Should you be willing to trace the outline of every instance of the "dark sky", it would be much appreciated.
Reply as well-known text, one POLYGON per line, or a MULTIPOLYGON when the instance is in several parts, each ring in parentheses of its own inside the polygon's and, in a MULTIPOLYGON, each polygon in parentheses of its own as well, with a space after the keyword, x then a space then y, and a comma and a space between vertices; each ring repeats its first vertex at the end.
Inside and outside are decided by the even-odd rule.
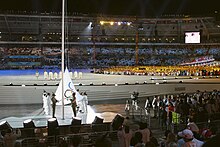
MULTIPOLYGON (((208 0, 210 1, 202 0, 67 0, 67 11, 70 12, 90 13, 94 13, 114 15, 124 15, 147 16, 159 16, 162 14, 185 14, 200 15, 213 14, 216 9, 220 13, 220 0, 208 0)), ((56 11, 61 12, 61 4, 62 0, 0 0, 0 10, 13 10, 34 11, 43 12, 48 11, 46 12, 56 11)))

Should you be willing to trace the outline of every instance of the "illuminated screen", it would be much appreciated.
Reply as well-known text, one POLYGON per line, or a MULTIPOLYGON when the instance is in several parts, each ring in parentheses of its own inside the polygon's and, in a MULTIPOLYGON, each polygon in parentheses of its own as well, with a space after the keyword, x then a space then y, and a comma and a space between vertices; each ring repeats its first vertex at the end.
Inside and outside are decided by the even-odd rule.
POLYGON ((185 32, 185 43, 200 43, 200 32, 185 32))

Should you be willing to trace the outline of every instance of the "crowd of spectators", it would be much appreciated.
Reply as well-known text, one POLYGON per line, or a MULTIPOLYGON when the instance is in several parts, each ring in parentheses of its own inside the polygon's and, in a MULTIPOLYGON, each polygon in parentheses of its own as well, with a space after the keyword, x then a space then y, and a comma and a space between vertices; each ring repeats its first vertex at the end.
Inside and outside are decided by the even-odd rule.
POLYGON ((216 75, 217 79, 220 74, 220 68, 217 66, 129 66, 123 67, 125 66, 121 66, 119 67, 115 67, 107 68, 97 69, 93 72, 100 74, 106 74, 125 75, 138 75, 157 76, 176 76, 176 78, 178 78, 177 76, 203 76, 203 79, 206 75, 207 76, 211 77, 216 75))
POLYGON ((207 120, 212 121, 219 120, 220 116, 219 114, 220 110, 220 92, 216 90, 209 92, 206 91, 202 92, 198 90, 198 91, 194 93, 188 94, 183 93, 178 95, 173 95, 155 96, 152 101, 146 101, 150 104, 146 104, 146 109, 153 108, 155 117, 160 119, 161 127, 167 126, 176 123, 183 124, 182 129, 178 130, 174 130, 170 127, 164 127, 165 131, 164 138, 155 138, 152 133, 151 128, 148 128, 146 123, 139 123, 136 128, 131 128, 131 123, 128 123, 129 118, 126 118, 123 124, 118 131, 118 138, 120 147, 127 147, 131 146, 138 147, 158 147, 156 146, 165 147, 204 147, 208 146, 213 145, 214 142, 217 143, 219 138, 218 129, 216 125, 209 123, 207 126, 207 120), (177 120, 173 120, 172 115, 173 112, 180 114, 177 120), (198 126, 197 123, 200 123, 204 121, 206 125, 198 126))
MULTIPOLYGON (((182 47, 178 46, 154 46, 145 48, 140 47, 138 51, 139 59, 139 65, 164 65, 169 66, 178 65, 187 62, 192 62, 195 60, 209 56, 212 56, 214 60, 219 60, 218 56, 220 52, 219 53, 218 47, 209 48, 205 47, 201 47, 193 49, 186 46, 182 47)), ((126 47, 124 48, 120 48, 116 47, 116 48, 111 47, 111 48, 104 47, 102 48, 97 48, 95 49, 96 55, 96 63, 97 65, 106 66, 130 66, 135 65, 135 57, 136 59, 135 52, 136 54, 135 48, 126 47)), ((94 50, 94 48, 87 48, 89 54, 93 54, 94 50)))
POLYGON ((152 102, 152 106, 155 111, 154 117, 161 117, 162 123, 163 124, 171 123, 172 121, 172 112, 176 112, 176 113, 180 114, 182 123, 183 122, 187 122, 185 121, 189 118, 194 120, 197 122, 206 121, 210 120, 217 119, 220 117, 220 92, 216 90, 209 92, 206 91, 202 92, 198 90, 197 92, 191 94, 187 94, 183 93, 178 95, 164 95, 164 97, 159 96, 155 96, 152 102), (170 116, 168 120, 163 116, 170 116), (171 112, 170 114, 168 113, 171 112))
POLYGON ((6 51, 8 56, 19 55, 31 55, 40 56, 41 54, 41 49, 36 47, 34 48, 19 47, 11 47, 13 48, 8 48, 4 50, 6 51))
MULTIPOLYGON (((138 65, 149 66, 171 66, 187 64, 200 65, 206 65, 210 64, 210 60, 203 60, 206 59, 212 59, 212 61, 219 61, 219 57, 220 53, 219 46, 191 46, 187 45, 181 46, 176 45, 170 46, 155 46, 149 46, 145 47, 141 45, 138 50, 138 65)), ((71 47, 65 50, 65 59, 69 66, 74 67, 86 68, 97 67, 123 66, 132 66, 136 65, 136 51, 134 47, 130 46, 125 46, 121 47, 115 46, 104 46, 100 47, 82 46, 78 46, 74 47, 71 47)), ((7 62, 34 62, 38 56, 40 59, 41 66, 46 66, 61 65, 61 47, 51 47, 47 46, 42 48, 34 47, 1 47, 0 53, 1 63, 7 66, 7 62), (33 58, 34 55, 36 58, 33 58)), ((19 63, 17 67, 19 69, 19 63)))

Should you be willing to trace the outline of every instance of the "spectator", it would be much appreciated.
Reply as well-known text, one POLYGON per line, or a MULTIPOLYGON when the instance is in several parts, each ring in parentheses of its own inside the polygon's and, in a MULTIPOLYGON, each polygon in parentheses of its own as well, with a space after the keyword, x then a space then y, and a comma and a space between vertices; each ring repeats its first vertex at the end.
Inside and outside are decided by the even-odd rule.
POLYGON ((17 128, 15 133, 14 133, 11 128, 7 130, 5 135, 4 136, 3 140, 4 142, 5 147, 14 147, 16 139, 21 136, 21 131, 18 129, 17 128))
POLYGON ((152 131, 150 129, 150 142, 154 143, 156 146, 159 146, 159 144, 157 140, 153 135, 152 131))
POLYGON ((112 143, 111 139, 106 136, 109 134, 105 134, 100 137, 96 139, 95 143, 95 147, 112 147, 112 143))
POLYGON ((143 137, 141 132, 137 131, 139 132, 136 132, 134 136, 132 137, 131 142, 131 146, 134 147, 144 147, 145 145, 142 140, 142 136, 143 137))
POLYGON ((175 133, 174 135, 172 132, 170 132, 167 137, 167 139, 165 143, 165 147, 168 147, 170 145, 168 144, 175 143, 176 143, 177 140, 176 139, 175 133))
POLYGON ((145 145, 145 147, 156 147, 156 145, 152 142, 147 142, 145 145))
POLYGON ((216 147, 217 144, 217 147, 220 143, 220 135, 219 134, 217 135, 206 142, 204 143, 202 147, 216 147))
POLYGON ((71 139, 70 144, 69 142, 70 147, 79 147, 82 139, 81 138, 79 135, 74 135, 71 139))
POLYGON ((122 147, 129 147, 130 146, 130 142, 132 137, 132 132, 129 127, 130 126, 124 126, 118 130, 117 134, 119 142, 119 146, 122 147))
POLYGON ((146 123, 140 123, 140 131, 142 134, 142 140, 144 144, 145 144, 150 141, 150 131, 148 127, 148 124, 146 123))
POLYGON ((182 138, 177 141, 177 143, 178 147, 182 147, 183 145, 185 146, 190 144, 194 144, 195 146, 196 147, 202 147, 203 143, 204 142, 200 141, 193 137, 193 134, 191 130, 187 129, 183 130, 183 131, 178 133, 179 136, 182 137, 182 138))
POLYGON ((169 143, 167 147, 177 147, 177 143, 176 142, 173 142, 169 143))
POLYGON ((164 137, 163 139, 160 143, 160 147, 165 147, 166 141, 169 133, 171 133, 171 131, 170 130, 166 130, 164 134, 165 139, 164 137))
POLYGON ((198 127, 194 122, 192 118, 189 118, 188 120, 188 124, 187 125, 188 129, 192 131, 194 136, 196 139, 200 139, 199 134, 199 128, 198 127))

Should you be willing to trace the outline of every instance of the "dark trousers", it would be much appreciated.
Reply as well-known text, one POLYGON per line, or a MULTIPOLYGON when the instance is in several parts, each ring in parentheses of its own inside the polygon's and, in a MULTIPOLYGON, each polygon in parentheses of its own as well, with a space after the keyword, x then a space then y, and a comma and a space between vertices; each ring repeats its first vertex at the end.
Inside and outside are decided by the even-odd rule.
POLYGON ((72 105, 72 109, 74 114, 74 117, 76 117, 76 106, 74 105, 72 105))
POLYGON ((52 105, 52 117, 55 118, 55 111, 56 105, 52 105))

